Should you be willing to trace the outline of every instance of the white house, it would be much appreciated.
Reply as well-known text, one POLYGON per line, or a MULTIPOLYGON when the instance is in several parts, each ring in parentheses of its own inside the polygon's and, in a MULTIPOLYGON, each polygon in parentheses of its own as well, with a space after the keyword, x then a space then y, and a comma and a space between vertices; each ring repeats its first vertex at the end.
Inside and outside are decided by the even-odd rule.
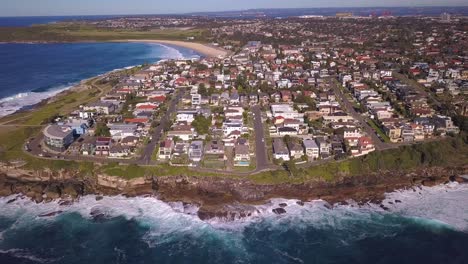
POLYGON ((274 158, 278 160, 282 159, 284 161, 289 161, 290 159, 289 152, 282 139, 280 138, 275 138, 273 142, 273 154, 274 158))
POLYGON ((311 159, 318 159, 320 155, 320 151, 319 147, 315 141, 316 140, 309 138, 307 138, 303 140, 303 144, 305 152, 306 155, 311 159))

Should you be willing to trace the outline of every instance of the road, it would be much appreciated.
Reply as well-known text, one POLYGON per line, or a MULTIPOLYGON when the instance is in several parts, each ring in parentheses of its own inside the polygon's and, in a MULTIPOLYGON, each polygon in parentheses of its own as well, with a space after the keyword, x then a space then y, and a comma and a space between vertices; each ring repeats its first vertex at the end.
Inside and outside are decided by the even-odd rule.
POLYGON ((170 119, 172 114, 176 111, 177 104, 181 99, 185 90, 178 89, 175 96, 173 97, 167 110, 163 117, 162 117, 158 126, 154 130, 151 141, 145 148, 142 155, 138 161, 138 164, 145 165, 149 165, 151 162, 152 155, 164 133, 164 131, 170 123, 170 119))
POLYGON ((418 83, 417 81, 410 79, 406 76, 402 74, 395 72, 393 72, 393 76, 400 80, 403 83, 410 86, 422 95, 427 98, 431 99, 433 104, 440 110, 442 107, 442 105, 435 96, 431 93, 426 91, 426 90, 423 85, 418 83))
POLYGON ((377 135, 373 128, 368 125, 363 115, 355 110, 352 103, 349 101, 343 92, 338 86, 334 80, 330 80, 330 84, 336 96, 338 101, 347 113, 357 120, 358 120, 365 132, 371 137, 377 151, 378 150, 382 150, 392 148, 392 147, 382 141, 377 135))
POLYGON ((269 168, 266 147, 264 129, 264 125, 262 121, 261 108, 257 105, 251 108, 254 115, 254 122, 255 144, 255 154, 257 162, 256 163, 256 171, 261 171, 269 168))

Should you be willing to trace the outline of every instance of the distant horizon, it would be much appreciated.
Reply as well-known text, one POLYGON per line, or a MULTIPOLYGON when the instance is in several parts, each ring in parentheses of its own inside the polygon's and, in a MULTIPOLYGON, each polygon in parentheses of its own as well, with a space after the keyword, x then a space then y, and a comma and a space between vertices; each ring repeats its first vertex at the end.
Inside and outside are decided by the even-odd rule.
POLYGON ((390 9, 399 8, 456 8, 458 7, 463 8, 468 7, 468 3, 462 3, 464 4, 446 5, 405 5, 397 6, 387 5, 365 6, 344 6, 336 7, 332 6, 326 7, 262 7, 255 8, 237 9, 213 10, 198 11, 180 12, 172 12, 150 13, 102 13, 84 14, 80 13, 74 14, 47 14, 31 15, 27 14, 23 15, 9 15, 5 16, 0 14, 0 18, 34 17, 81 17, 104 16, 156 16, 161 15, 165 16, 178 15, 187 15, 205 13, 216 13, 239 12, 249 11, 256 10, 262 11, 263 10, 292 10, 315 9, 373 9, 386 8, 390 9))

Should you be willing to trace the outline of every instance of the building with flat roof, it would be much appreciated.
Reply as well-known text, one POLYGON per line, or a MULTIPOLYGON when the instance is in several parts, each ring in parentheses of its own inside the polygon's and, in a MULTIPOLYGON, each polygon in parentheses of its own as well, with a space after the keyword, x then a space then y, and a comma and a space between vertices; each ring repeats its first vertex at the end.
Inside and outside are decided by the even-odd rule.
POLYGON ((43 132, 44 136, 44 140, 45 144, 53 150, 58 151, 63 151, 67 149, 69 145, 73 144, 74 138, 74 133, 73 129, 68 126, 61 126, 53 124, 46 127, 43 132))
POLYGON ((281 138, 275 138, 273 142, 273 152, 274 158, 278 160, 282 159, 284 161, 289 161, 290 159, 289 152, 285 144, 281 138))

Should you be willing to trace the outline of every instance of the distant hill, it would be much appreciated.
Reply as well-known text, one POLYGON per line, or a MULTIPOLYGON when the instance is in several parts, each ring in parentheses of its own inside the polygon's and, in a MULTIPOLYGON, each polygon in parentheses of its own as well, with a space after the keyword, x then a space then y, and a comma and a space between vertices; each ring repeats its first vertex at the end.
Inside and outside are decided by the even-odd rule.
POLYGON ((437 16, 445 12, 455 15, 468 15, 468 6, 461 6, 459 7, 351 7, 329 8, 307 8, 275 9, 253 9, 237 11, 207 12, 202 12, 190 13, 186 15, 216 17, 246 17, 250 18, 255 17, 285 17, 310 15, 333 16, 337 13, 352 13, 357 16, 382 15, 405 16, 413 16, 417 15, 430 16, 437 16))

